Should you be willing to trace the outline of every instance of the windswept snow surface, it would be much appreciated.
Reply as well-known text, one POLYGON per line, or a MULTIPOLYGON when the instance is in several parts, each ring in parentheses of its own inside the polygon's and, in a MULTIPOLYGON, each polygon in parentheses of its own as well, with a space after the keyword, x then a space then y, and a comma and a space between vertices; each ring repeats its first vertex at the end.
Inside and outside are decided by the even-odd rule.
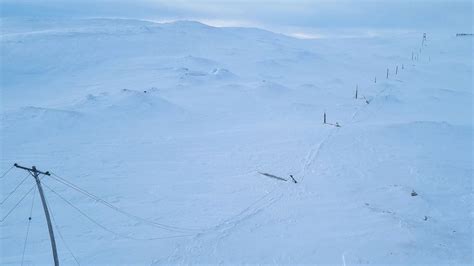
MULTIPOLYGON (((216 28, 190 21, 163 24, 134 20, 108 19, 2 19, 1 52, 1 174, 15 163, 50 171, 56 176, 42 178, 48 203, 53 215, 60 260, 65 264, 160 264, 217 263, 295 264, 300 263, 345 265, 362 264, 468 264, 472 262, 473 144, 472 37, 455 37, 455 32, 429 32, 426 44, 421 49, 422 31, 372 37, 301 40, 256 29, 234 28, 216 28), (57 181, 56 175, 103 199, 128 215, 106 206, 57 181), (289 179, 291 173, 299 183, 267 177, 259 172, 289 179), (325 111, 329 123, 342 125, 338 128, 321 123, 325 111), (357 84, 359 100, 354 99, 357 84), (418 60, 411 61, 412 51, 418 60)), ((52 264, 47 228, 38 195, 34 190, 0 225, 0 264, 21 264, 29 215, 34 202, 24 259, 24 264, 52 264)), ((2 202, 27 173, 13 168, 0 182, 2 202)), ((2 219, 35 183, 29 177, 1 206, 2 219)))

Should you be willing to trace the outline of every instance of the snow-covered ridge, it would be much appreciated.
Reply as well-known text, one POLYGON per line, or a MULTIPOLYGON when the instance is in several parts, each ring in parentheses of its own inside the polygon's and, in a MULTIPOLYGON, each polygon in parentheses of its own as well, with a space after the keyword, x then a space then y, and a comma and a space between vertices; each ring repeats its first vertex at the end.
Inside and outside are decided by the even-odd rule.
MULTIPOLYGON (((1 82, 0 175, 16 163, 31 165, 56 174, 132 215, 125 215, 50 177, 43 178, 47 200, 53 214, 61 263, 89 264, 365 264, 468 264, 472 259, 472 102, 472 41, 430 32, 424 46, 420 47, 422 32, 373 38, 300 40, 256 29, 216 28, 194 22, 157 23, 145 21, 117 19, 45 19, 3 20, 1 82)), ((15 190, 24 173, 15 169, 0 179, 0 200, 6 199, 0 217, 25 195, 25 199, 0 225, 1 262, 7 264, 49 264, 51 260, 47 231, 37 197, 26 193, 35 184, 29 179, 15 190), (15 243, 26 243, 25 257, 15 243), (25 225, 30 220, 28 240, 24 239, 25 225)))

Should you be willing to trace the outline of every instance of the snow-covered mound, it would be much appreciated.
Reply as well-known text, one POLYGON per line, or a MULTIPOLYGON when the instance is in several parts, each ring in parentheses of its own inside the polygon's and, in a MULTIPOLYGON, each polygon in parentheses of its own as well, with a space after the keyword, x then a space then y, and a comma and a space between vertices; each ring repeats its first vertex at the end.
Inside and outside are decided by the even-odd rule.
POLYGON ((93 112, 97 115, 103 114, 105 111, 110 113, 106 115, 132 115, 149 116, 160 115, 165 117, 174 115, 180 113, 184 113, 184 110, 176 105, 171 103, 157 95, 156 89, 153 89, 140 91, 125 89, 123 89, 115 93, 101 93, 97 95, 89 94, 72 108, 87 113, 93 112))
POLYGON ((265 80, 262 80, 257 86, 254 91, 259 95, 263 97, 277 97, 282 96, 290 92, 289 88, 279 83, 265 80))
POLYGON ((223 68, 216 68, 212 70, 210 74, 217 79, 223 80, 227 80, 232 79, 236 77, 232 72, 227 69, 223 68))
MULTIPOLYGON (((17 130, 20 125, 25 130, 29 131, 28 128, 34 130, 40 127, 46 128, 51 127, 59 129, 64 129, 78 122, 83 116, 80 112, 50 108, 27 106, 19 109, 19 110, 7 112, 2 114, 2 123, 4 127, 3 130, 11 128, 17 130)), ((31 133, 25 132, 26 136, 31 133)))
POLYGON ((202 70, 207 69, 218 66, 220 64, 212 60, 205 58, 188 55, 177 60, 179 65, 189 68, 202 70))
POLYGON ((2 18, 0 163, 1 187, 0 262, 6 264, 52 264, 49 237, 38 195, 31 177, 21 183, 26 173, 17 168, 7 171, 15 162, 55 173, 41 178, 51 212, 61 264, 107 264, 319 264, 342 265, 369 264, 468 264, 472 262, 472 172, 472 100, 472 40, 429 31, 424 47, 420 46, 423 32, 395 32, 384 36, 303 40, 252 28, 217 28, 191 21, 164 23, 126 19, 76 19, 2 18))

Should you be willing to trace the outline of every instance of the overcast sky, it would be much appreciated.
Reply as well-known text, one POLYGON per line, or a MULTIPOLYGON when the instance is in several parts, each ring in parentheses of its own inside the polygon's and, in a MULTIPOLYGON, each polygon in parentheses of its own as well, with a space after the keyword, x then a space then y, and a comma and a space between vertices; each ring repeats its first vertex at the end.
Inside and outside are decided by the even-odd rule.
POLYGON ((178 20, 196 20, 216 26, 254 26, 282 32, 290 30, 299 30, 307 32, 315 28, 355 28, 392 29, 433 29, 437 28, 448 29, 455 31, 472 31, 472 22, 473 7, 472 0, 296 0, 174 0, 0 0, 2 17, 21 16, 112 17, 150 19, 159 21, 178 20))

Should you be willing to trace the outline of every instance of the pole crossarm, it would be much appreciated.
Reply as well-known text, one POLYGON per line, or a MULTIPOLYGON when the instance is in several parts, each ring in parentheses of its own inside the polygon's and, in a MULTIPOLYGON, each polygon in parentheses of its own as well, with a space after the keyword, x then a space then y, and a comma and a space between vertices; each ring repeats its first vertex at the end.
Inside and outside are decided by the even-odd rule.
POLYGON ((45 175, 50 176, 49 170, 45 172, 37 170, 35 166, 33 166, 30 168, 18 165, 19 164, 15 163, 14 166, 20 169, 28 171, 34 178, 41 198, 42 205, 44 210, 45 216, 47 222, 51 245, 53 255, 54 263, 55 266, 59 266, 59 262, 55 239, 54 234, 53 227, 52 227, 50 215, 45 197, 39 176, 41 174, 45 175))
POLYGON ((34 172, 38 172, 37 173, 45 175, 50 176, 50 175, 49 171, 44 172, 39 170, 37 170, 35 166, 32 166, 32 168, 30 168, 18 165, 19 164, 15 163, 14 166, 20 169, 26 170, 30 172, 30 173, 34 172))

